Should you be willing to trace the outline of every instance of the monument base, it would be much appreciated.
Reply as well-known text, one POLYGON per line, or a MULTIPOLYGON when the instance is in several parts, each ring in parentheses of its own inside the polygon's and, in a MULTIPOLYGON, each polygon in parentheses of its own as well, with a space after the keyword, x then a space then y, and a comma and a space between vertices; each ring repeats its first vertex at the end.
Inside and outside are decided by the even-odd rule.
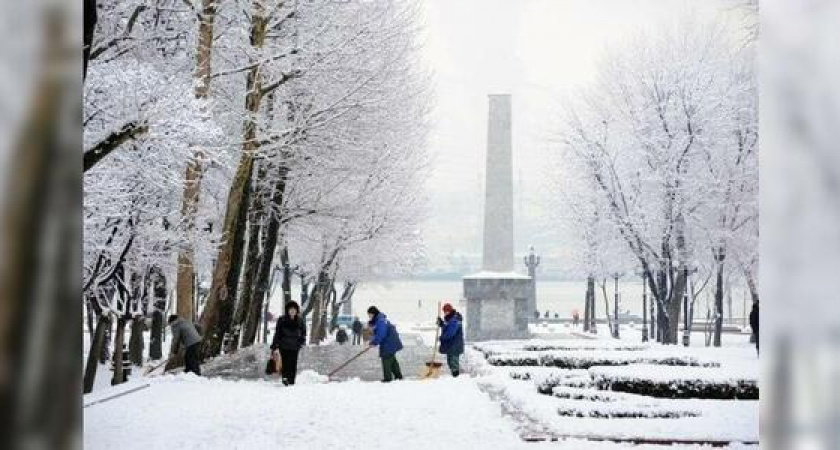
POLYGON ((466 340, 475 341, 501 339, 525 339, 530 337, 528 322, 534 312, 530 310, 530 300, 533 296, 534 286, 530 277, 512 272, 480 272, 463 278, 464 296, 466 300, 465 334, 466 340))

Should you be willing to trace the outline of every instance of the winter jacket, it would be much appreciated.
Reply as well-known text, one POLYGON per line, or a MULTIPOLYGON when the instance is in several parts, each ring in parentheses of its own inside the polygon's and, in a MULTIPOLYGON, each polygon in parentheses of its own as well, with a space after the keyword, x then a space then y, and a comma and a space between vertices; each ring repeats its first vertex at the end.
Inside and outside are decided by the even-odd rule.
POLYGON ((464 351, 464 340, 462 323, 463 319, 460 313, 454 310, 445 316, 441 326, 442 328, 440 339, 440 346, 439 351, 444 354, 451 355, 461 355, 464 351))
POLYGON ((178 345, 182 345, 185 348, 202 341, 202 338, 193 323, 182 318, 178 318, 170 324, 172 336, 172 350, 176 349, 178 345))
POLYGON ((340 344, 347 342, 348 338, 348 336, 345 330, 341 329, 339 329, 336 334, 336 341, 340 344))
POLYGON ((357 319, 353 322, 352 327, 352 329, 353 333, 358 334, 356 335, 361 334, 364 327, 362 323, 362 322, 357 319))
POLYGON ((403 346, 395 326, 388 321, 386 315, 380 312, 371 320, 369 324, 373 330, 373 337, 370 343, 373 346, 379 346, 379 356, 382 358, 395 355, 398 351, 402 350, 403 346))
POLYGON ((299 315, 294 319, 285 314, 277 320, 275 333, 271 345, 271 350, 299 350, 305 344, 306 336, 306 326, 304 321, 299 315))

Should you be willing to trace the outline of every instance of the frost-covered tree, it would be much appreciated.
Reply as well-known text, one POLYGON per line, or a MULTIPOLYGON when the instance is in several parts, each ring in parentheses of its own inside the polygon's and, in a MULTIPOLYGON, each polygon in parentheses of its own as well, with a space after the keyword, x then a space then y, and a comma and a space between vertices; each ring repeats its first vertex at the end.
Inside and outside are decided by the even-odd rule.
MULTIPOLYGON (((750 103, 734 104, 755 95, 742 82, 753 77, 749 63, 734 69, 732 61, 738 59, 741 47, 735 34, 723 27, 684 23, 653 35, 638 36, 631 45, 610 51, 601 64, 597 79, 575 103, 569 105, 561 134, 561 154, 579 162, 599 202, 598 211, 609 217, 618 236, 632 255, 641 271, 659 309, 658 322, 659 340, 676 344, 682 301, 688 287, 689 273, 704 266, 699 262, 709 250, 709 218, 721 216, 712 211, 725 200, 730 211, 749 199, 756 180, 732 175, 732 171, 711 167, 736 159, 738 134, 754 146, 755 131, 750 103), (726 197, 723 178, 730 180, 737 178, 726 197), (721 191, 724 198, 714 198, 721 191)), ((713 234, 724 235, 719 224, 713 234)), ((750 237, 737 239, 745 243, 750 237)))
MULTIPOLYGON (((406 2, 337 3, 339 2, 256 2, 251 5, 251 38, 246 61, 220 70, 225 76, 246 73, 244 132, 238 166, 228 196, 223 232, 211 289, 202 318, 209 335, 206 350, 214 355, 226 334, 236 334, 238 326, 244 328, 243 345, 252 343, 269 280, 273 256, 279 242, 295 244, 295 221, 308 220, 307 237, 317 242, 318 263, 299 262, 302 271, 315 266, 312 277, 333 280, 339 254, 351 244, 384 235, 386 214, 376 208, 388 211, 390 196, 411 198, 405 185, 419 180, 405 169, 418 170, 424 162, 420 145, 424 132, 425 79, 416 67, 416 5, 406 2), (366 209, 369 199, 380 199, 372 210, 366 209), (356 216, 367 218, 357 223, 356 216)), ((312 306, 322 307, 327 294, 324 281, 311 297, 321 299, 312 306)))

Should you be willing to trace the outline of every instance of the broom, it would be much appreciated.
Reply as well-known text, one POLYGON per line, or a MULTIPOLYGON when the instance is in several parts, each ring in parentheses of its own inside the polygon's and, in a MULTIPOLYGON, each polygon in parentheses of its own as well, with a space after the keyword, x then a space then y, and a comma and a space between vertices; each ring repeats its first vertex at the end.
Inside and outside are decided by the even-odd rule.
POLYGON ((368 346, 346 361, 332 371, 327 375, 328 379, 332 378, 333 375, 348 365, 356 359, 372 348, 368 346))
MULTIPOLYGON (((436 330, 435 337, 432 348, 432 356, 431 361, 427 361, 425 364, 427 368, 421 376, 422 379, 436 378, 438 377, 442 366, 442 363, 436 361, 437 347, 437 343, 440 331, 440 327, 436 325, 436 330)), ((436 313, 437 318, 437 312, 440 311, 440 302, 438 302, 436 313)))
POLYGON ((148 367, 144 372, 144 375, 148 375, 150 374, 162 366, 164 366, 168 361, 168 359, 163 360, 163 361, 156 365, 148 367))

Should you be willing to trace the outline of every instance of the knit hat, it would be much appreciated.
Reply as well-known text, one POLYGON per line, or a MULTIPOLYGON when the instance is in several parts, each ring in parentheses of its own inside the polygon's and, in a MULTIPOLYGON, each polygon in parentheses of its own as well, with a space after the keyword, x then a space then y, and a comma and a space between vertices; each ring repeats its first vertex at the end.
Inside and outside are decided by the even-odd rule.
POLYGON ((454 309, 450 303, 445 303, 442 308, 442 311, 447 314, 454 310, 454 309))

